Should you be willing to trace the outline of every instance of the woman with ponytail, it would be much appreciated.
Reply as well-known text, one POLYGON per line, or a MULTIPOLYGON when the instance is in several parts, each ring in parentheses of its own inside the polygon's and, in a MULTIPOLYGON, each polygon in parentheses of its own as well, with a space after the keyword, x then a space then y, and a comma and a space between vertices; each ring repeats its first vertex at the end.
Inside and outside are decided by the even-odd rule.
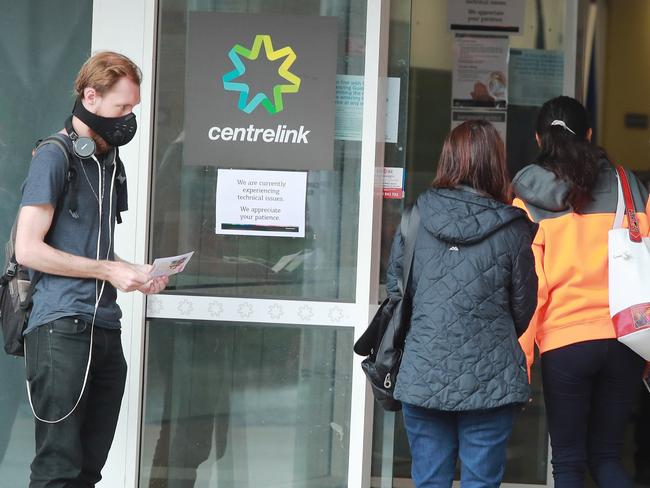
MULTIPOLYGON (((553 474, 556 488, 583 487, 587 467, 599 487, 631 488, 633 484, 621 461, 621 449, 630 407, 637 394, 644 363, 642 358, 617 341, 609 312, 608 297, 608 230, 612 228, 617 202, 617 178, 615 169, 604 150, 594 144, 586 110, 576 99, 559 96, 545 103, 538 116, 535 135, 540 151, 534 163, 523 168, 514 178, 515 204, 521 206, 540 227, 532 245, 539 283, 537 309, 521 342, 531 367, 535 342, 540 350, 544 394, 552 451, 553 474)), ((647 191, 631 172, 627 172, 643 235, 649 235, 648 216, 650 212, 647 191)))

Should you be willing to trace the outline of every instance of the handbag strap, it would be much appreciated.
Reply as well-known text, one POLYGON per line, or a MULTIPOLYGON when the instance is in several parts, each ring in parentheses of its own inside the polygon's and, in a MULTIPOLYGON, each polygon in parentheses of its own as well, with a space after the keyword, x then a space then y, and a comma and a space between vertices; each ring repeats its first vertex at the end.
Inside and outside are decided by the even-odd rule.
POLYGON ((416 203, 409 209, 404 212, 400 225, 400 231, 404 240, 404 244, 403 275, 402 280, 398 280, 398 285, 403 297, 406 296, 406 292, 409 284, 409 279, 413 261, 415 242, 419 228, 420 220, 419 210, 416 203))
POLYGON ((630 240, 634 242, 641 242, 642 240, 638 218, 636 214, 634 203, 627 175, 623 167, 619 165, 615 166, 618 177, 618 194, 617 209, 613 227, 615 229, 621 228, 624 215, 627 215, 628 220, 629 234, 630 240))

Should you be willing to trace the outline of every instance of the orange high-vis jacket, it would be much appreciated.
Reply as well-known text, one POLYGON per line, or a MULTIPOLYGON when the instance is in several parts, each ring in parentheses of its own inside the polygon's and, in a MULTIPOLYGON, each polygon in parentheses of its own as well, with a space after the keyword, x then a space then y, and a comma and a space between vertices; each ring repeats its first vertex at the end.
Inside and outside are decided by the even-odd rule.
MULTIPOLYGON (((527 211, 531 219, 540 225, 532 246, 538 278, 538 302, 536 311, 526 332, 519 341, 527 357, 529 372, 534 358, 535 342, 541 353, 579 342, 616 337, 609 311, 608 296, 608 230, 612 228, 616 210, 618 185, 615 169, 608 161, 599 162, 599 177, 592 194, 593 201, 579 213, 573 212, 564 201, 570 188, 566 181, 558 179, 554 173, 534 164, 525 167, 513 178, 513 187, 517 197, 513 204, 527 211)), ((627 172, 643 236, 650 234, 650 205, 647 188, 631 173, 627 172)))

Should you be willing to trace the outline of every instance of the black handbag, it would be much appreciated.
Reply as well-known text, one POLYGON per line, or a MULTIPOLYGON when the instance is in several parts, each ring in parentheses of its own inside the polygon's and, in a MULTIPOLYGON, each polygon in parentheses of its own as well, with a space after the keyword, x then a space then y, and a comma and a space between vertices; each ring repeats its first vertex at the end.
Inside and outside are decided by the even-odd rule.
POLYGON ((402 357, 405 338, 409 327, 411 315, 411 301, 409 291, 410 284, 409 279, 413 261, 415 239, 419 228, 420 218, 416 204, 411 208, 404 211, 400 225, 400 231, 404 241, 404 252, 402 265, 403 275, 398 281, 399 295, 389 296, 383 302, 367 328, 354 345, 354 352, 359 355, 368 357, 361 362, 363 370, 371 385, 375 400, 387 411, 400 411, 401 403, 393 397, 394 388, 402 357))

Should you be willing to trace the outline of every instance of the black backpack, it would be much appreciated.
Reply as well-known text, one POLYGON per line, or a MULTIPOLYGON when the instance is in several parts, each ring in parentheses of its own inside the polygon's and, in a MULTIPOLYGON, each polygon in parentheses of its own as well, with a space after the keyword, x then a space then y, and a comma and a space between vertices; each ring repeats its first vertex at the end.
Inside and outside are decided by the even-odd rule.
MULTIPOLYGON (((16 216, 9 239, 5 247, 5 260, 4 273, 0 278, 0 323, 4 339, 4 348, 9 355, 24 356, 24 348, 23 333, 27 325, 32 306, 32 295, 36 284, 42 276, 42 272, 35 272, 30 280, 29 268, 17 263, 15 255, 15 241, 18 216, 16 216)), ((46 144, 54 144, 64 153, 66 161, 66 181, 64 189, 57 206, 63 201, 71 182, 76 177, 76 171, 71 165, 70 149, 63 135, 55 134, 37 143, 34 153, 46 144)))

